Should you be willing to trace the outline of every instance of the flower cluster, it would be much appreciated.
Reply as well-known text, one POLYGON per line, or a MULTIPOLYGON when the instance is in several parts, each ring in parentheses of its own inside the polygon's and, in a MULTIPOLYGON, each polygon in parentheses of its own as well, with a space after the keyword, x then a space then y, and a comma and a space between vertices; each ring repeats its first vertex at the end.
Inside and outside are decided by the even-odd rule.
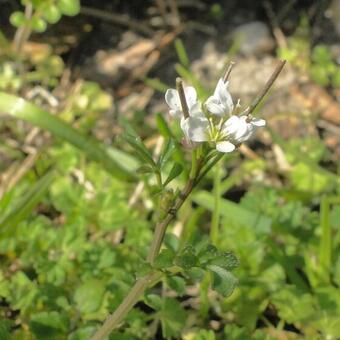
POLYGON ((203 105, 198 101, 196 90, 190 86, 183 87, 186 104, 186 108, 187 113, 183 112, 180 95, 178 91, 174 89, 168 89, 165 95, 165 99, 170 109, 169 112, 171 116, 180 119, 180 124, 186 138, 190 142, 200 143, 201 142, 212 142, 218 151, 226 153, 231 152, 236 148, 236 146, 249 139, 254 133, 258 127, 262 127, 266 124, 265 120, 255 118, 250 115, 239 115, 235 114, 239 105, 239 101, 235 106, 228 90, 229 81, 225 82, 220 78, 212 96, 209 97, 203 105))

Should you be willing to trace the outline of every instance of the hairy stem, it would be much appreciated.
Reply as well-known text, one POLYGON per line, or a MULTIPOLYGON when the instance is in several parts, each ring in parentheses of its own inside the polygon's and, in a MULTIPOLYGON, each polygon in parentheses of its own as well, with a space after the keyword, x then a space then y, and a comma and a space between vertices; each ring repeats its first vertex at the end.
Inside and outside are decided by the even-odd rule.
MULTIPOLYGON (((182 191, 172 206, 163 220, 156 225, 153 238, 147 258, 147 262, 153 263, 159 252, 162 244, 167 227, 175 218, 178 211, 190 194, 195 186, 204 160, 201 158, 197 160, 196 156, 193 156, 191 174, 187 183, 182 191)), ((160 274, 158 273, 152 273, 136 281, 136 282, 122 302, 112 315, 107 318, 103 325, 93 337, 91 340, 100 340, 109 335, 119 324, 138 301, 140 297, 148 287, 160 274)))
POLYGON ((99 340, 103 339, 110 334, 115 327, 120 323, 121 323, 130 310, 131 310, 136 303, 144 292, 147 287, 159 277, 160 273, 154 273, 137 280, 133 287, 132 287, 130 291, 123 301, 118 307, 113 314, 108 317, 103 325, 95 335, 93 336, 91 340, 99 340))
POLYGON ((193 179, 189 179, 188 183, 173 206, 168 213, 164 220, 156 225, 154 236, 153 240, 151 244, 147 259, 148 262, 153 263, 155 259, 159 252, 161 245, 163 241, 166 230, 168 226, 176 216, 177 212, 191 192, 194 186, 195 182, 193 179))

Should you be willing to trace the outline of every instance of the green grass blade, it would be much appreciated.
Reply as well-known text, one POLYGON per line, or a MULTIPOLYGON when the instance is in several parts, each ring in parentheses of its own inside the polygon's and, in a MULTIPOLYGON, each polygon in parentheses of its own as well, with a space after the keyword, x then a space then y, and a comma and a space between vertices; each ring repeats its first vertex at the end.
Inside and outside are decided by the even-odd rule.
POLYGON ((340 204, 340 196, 329 196, 331 197, 324 196, 321 201, 320 208, 320 220, 321 232, 319 248, 319 260, 321 268, 321 274, 326 283, 330 281, 332 261, 332 255, 334 244, 332 241, 332 233, 330 219, 330 209, 332 204, 340 204))
MULTIPOLYGON (((270 218, 263 214, 252 211, 245 208, 233 202, 226 199, 221 198, 220 203, 220 217, 226 217, 230 220, 235 220, 239 223, 243 225, 248 225, 261 231, 267 234, 270 230, 272 222, 270 218)), ((215 207, 215 201, 214 197, 211 193, 202 190, 198 192, 193 195, 193 201, 211 211, 214 211, 215 207)))
POLYGON ((208 97, 209 93, 203 86, 201 83, 190 70, 186 69, 185 67, 180 64, 176 64, 175 67, 176 72, 185 80, 192 86, 194 86, 198 94, 199 98, 205 99, 208 97))
POLYGON ((178 39, 175 40, 175 48, 179 59, 181 64, 185 67, 188 68, 190 67, 190 62, 182 40, 178 38, 178 39))
POLYGON ((119 160, 114 157, 114 153, 110 152, 102 145, 94 139, 83 135, 71 126, 60 119, 52 115, 33 104, 19 97, 0 92, 0 113, 4 113, 26 121, 44 130, 48 131, 53 135, 73 145, 85 153, 89 158, 102 164, 106 170, 110 172, 115 177, 125 180, 129 180, 134 179, 133 169, 127 169, 119 160))
POLYGON ((145 78, 144 81, 145 84, 151 88, 162 93, 165 93, 168 88, 169 90, 170 86, 169 86, 163 82, 156 78, 145 78))
POLYGON ((327 197, 325 196, 321 199, 320 209, 320 213, 321 235, 319 252, 319 256, 322 275, 327 282, 329 282, 329 272, 331 264, 331 254, 332 250, 331 237, 331 231, 329 218, 330 216, 330 205, 327 197))
POLYGON ((5 216, 0 217, 0 232, 2 233, 7 231, 9 227, 14 227, 28 216, 40 201, 52 183, 56 175, 55 171, 51 170, 42 177, 28 190, 5 216))
POLYGON ((213 192, 214 202, 214 208, 212 211, 212 215, 210 231, 210 240, 213 245, 218 246, 219 236, 220 219, 221 207, 221 179, 222 174, 221 163, 217 163, 214 170, 213 192))

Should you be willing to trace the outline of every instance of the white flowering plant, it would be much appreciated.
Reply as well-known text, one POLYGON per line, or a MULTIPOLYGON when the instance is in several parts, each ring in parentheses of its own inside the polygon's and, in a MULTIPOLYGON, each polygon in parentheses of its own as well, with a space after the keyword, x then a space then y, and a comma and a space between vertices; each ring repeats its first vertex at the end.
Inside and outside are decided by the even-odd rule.
MULTIPOLYGON (((192 87, 184 87, 183 91, 187 105, 187 109, 184 104, 182 108, 179 92, 182 90, 168 89, 165 95, 165 99, 170 108, 170 113, 173 117, 180 118, 181 127, 188 143, 196 143, 209 142, 213 144, 217 151, 224 153, 228 153, 234 151, 237 146, 251 138, 257 129, 266 125, 265 120, 252 117, 249 113, 245 112, 240 114, 237 112, 240 107, 239 100, 235 106, 232 97, 228 90, 229 82, 221 78, 218 82, 213 95, 209 97, 205 103, 201 104, 197 99, 197 95, 196 90, 192 87)), ((179 87, 181 87, 181 80, 178 80, 179 87)))
POLYGON ((168 276, 182 275, 182 279, 200 281, 210 273, 212 288, 224 296, 229 296, 233 291, 237 283, 237 279, 231 272, 239 263, 233 254, 219 252, 215 246, 211 244, 200 249, 196 249, 192 245, 180 246, 176 237, 169 235, 168 241, 162 249, 167 227, 176 217, 178 211, 191 193, 201 180, 222 158, 227 153, 236 152, 239 146, 250 139, 259 128, 266 126, 265 119, 253 117, 253 112, 270 88, 286 62, 280 61, 268 81, 249 106, 242 111, 239 99, 236 104, 229 91, 229 78, 233 64, 229 66, 225 74, 218 82, 213 94, 202 104, 199 100, 195 88, 191 86, 185 86, 179 77, 176 81, 176 89, 168 89, 165 94, 165 100, 169 108, 169 113, 172 118, 178 120, 184 136, 181 144, 165 124, 166 135, 170 137, 157 161, 139 138, 132 130, 125 135, 126 141, 132 146, 136 154, 143 163, 140 172, 155 174, 158 212, 158 219, 146 261, 142 263, 134 285, 113 314, 108 317, 102 326, 91 339, 94 340, 103 339, 116 329, 148 288, 168 276), (175 163, 169 171, 164 171, 164 165, 170 157, 174 145, 181 146, 191 154, 191 168, 184 187, 174 190, 168 188, 169 183, 181 174, 183 168, 180 163, 175 163), (168 174, 164 180, 164 173, 168 174))

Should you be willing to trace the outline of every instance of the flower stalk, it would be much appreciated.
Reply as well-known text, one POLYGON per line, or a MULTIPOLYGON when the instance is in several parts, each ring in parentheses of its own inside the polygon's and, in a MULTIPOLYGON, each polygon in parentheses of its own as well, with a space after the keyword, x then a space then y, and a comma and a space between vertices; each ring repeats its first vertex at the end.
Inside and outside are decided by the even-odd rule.
MULTIPOLYGON (((177 213, 193 190, 201 180, 222 158, 224 154, 235 150, 239 144, 249 139, 258 128, 265 125, 265 120, 253 118, 251 114, 266 94, 281 71, 286 62, 280 61, 273 74, 248 108, 239 116, 234 112, 235 106, 228 90, 229 78, 234 63, 230 64, 225 74, 219 81, 213 95, 209 97, 205 104, 205 111, 197 99, 197 94, 195 88, 188 86, 183 86, 183 82, 180 78, 176 78, 176 89, 168 89, 164 97, 169 107, 169 112, 172 117, 179 119, 181 127, 188 142, 193 145, 191 168, 190 174, 187 182, 183 189, 165 211, 155 228, 153 237, 147 257, 147 260, 152 266, 160 251, 167 228, 176 217, 177 213), (203 142, 214 143, 216 149, 202 146, 203 142)), ((125 298, 113 314, 108 317, 102 326, 91 340, 102 340, 112 332, 123 320, 128 313, 134 306, 149 286, 161 279, 162 275, 157 269, 137 280, 125 298)), ((220 168, 216 170, 215 188, 214 192, 215 196, 216 211, 212 223, 211 236, 213 243, 217 243, 220 210, 219 201, 221 193, 220 182, 221 170, 220 168)), ((162 186, 161 172, 157 173, 158 183, 162 186)))
MULTIPOLYGON (((168 211, 164 219, 156 225, 154 234, 147 258, 147 261, 152 265, 160 250, 166 230, 169 225, 175 218, 178 211, 186 200, 198 182, 200 171, 203 165, 203 159, 194 157, 192 164, 192 171, 187 183, 175 202, 168 211)), ((157 281, 162 275, 158 272, 153 272, 137 280, 126 297, 113 314, 108 317, 101 328, 98 331, 90 340, 102 340, 112 332, 116 328, 138 301, 146 289, 150 286, 152 282, 157 281)))

